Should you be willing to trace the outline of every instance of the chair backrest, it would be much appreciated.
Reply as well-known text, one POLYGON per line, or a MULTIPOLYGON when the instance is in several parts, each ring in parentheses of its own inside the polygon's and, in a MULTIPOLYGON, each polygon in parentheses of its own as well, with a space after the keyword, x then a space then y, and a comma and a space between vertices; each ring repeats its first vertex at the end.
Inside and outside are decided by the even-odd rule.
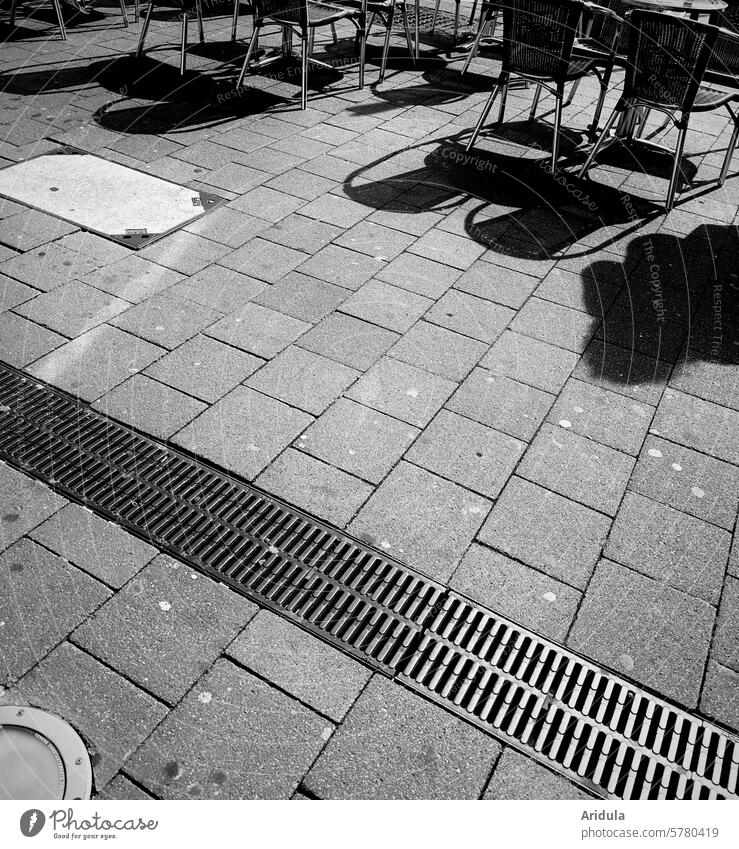
MULTIPOLYGON (((726 83, 732 83, 732 77, 735 84, 739 85, 739 40, 730 38, 719 32, 709 64, 709 69, 717 74, 726 75, 727 79, 719 81, 726 83)), ((727 8, 716 15, 716 23, 726 29, 739 34, 739 0, 728 0, 727 8)))
POLYGON ((582 0, 502 0, 504 28, 503 41, 502 70, 527 75, 547 77, 556 80, 564 78, 571 59, 574 43, 583 9, 582 0))
POLYGON ((264 17, 274 18, 286 21, 300 25, 307 25, 308 7, 308 0, 254 0, 253 4, 255 17, 257 19, 264 17))
POLYGON ((690 111, 707 66, 719 27, 666 13, 636 9, 630 14, 629 41, 623 98, 636 98, 653 105, 685 112, 690 111))
MULTIPOLYGON (((610 50, 618 24, 613 18, 603 15, 596 14, 589 35, 591 39, 600 45, 606 50, 610 50)), ((621 0, 598 0, 598 5, 608 8, 622 18, 633 8, 621 0)), ((616 48, 617 54, 623 55, 627 52, 629 22, 622 28, 616 48)))

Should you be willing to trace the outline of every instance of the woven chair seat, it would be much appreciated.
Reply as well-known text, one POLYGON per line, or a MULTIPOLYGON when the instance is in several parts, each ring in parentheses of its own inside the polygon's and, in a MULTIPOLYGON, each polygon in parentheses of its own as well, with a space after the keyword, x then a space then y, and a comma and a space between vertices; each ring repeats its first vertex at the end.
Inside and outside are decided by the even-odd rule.
MULTIPOLYGON (((328 25, 336 21, 352 17, 357 13, 353 8, 340 8, 336 6, 310 2, 308 3, 308 24, 312 27, 318 27, 328 25)), ((282 18, 279 14, 267 15, 272 20, 281 24, 294 24, 295 22, 292 16, 282 18)))
POLYGON ((693 106, 693 111, 706 111, 715 109, 734 100, 739 100, 739 90, 731 91, 720 91, 705 87, 701 87, 698 91, 693 106))

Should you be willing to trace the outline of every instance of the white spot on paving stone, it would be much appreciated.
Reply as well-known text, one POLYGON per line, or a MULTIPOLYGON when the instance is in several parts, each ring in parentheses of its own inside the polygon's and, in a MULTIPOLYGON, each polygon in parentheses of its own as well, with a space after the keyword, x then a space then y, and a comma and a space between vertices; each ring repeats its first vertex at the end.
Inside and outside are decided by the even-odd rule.
POLYGON ((692 487, 691 492, 695 497, 699 498, 703 498, 705 495, 705 491, 699 487, 696 486, 692 487))
POLYGON ((583 408, 579 406, 575 406, 572 408, 573 412, 578 413, 578 414, 584 412, 584 408, 583 408))
POLYGON ((681 465, 677 463, 673 463, 670 467, 676 471, 682 471, 682 467, 681 465))
POLYGON ((161 325, 154 326, 157 331, 161 331, 165 329, 165 326, 161 325))
POLYGON ((305 440, 309 437, 305 434, 301 434, 299 438, 302 440, 305 440))
POLYGON ((663 455, 661 451, 657 449, 649 449, 648 453, 650 457, 661 458, 663 455))
POLYGON ((420 391, 416 388, 412 388, 408 390, 407 391, 407 395, 413 398, 415 398, 419 397, 420 391))
POLYGON ((160 609, 165 612, 170 610, 171 608, 171 604, 167 601, 160 601, 159 604, 160 609))
POLYGON ((551 603, 555 602, 557 597, 555 593, 550 591, 543 594, 543 599, 551 603))
POLYGON ((195 573, 191 573, 191 576, 190 576, 192 580, 196 580, 198 579, 198 575, 195 573))
POLYGON ((380 544, 380 547, 387 550, 391 548, 392 547, 391 543, 387 540, 382 540, 380 544))
POLYGON ((332 727, 326 727, 322 730, 321 735, 322 739, 325 741, 329 740, 332 735, 333 731, 332 727))
POLYGON ((570 421, 565 419, 563 419, 559 421, 559 425, 564 428, 566 429, 571 427, 572 425, 570 421))
POLYGON ((620 655, 618 659, 620 664, 625 670, 629 671, 633 670, 635 665, 633 657, 630 655, 625 653, 620 655))
POLYGON ((212 693, 206 691, 198 694, 198 699, 201 703, 205 704, 209 704, 212 700, 212 693))
POLYGON ((260 447, 252 443, 247 446, 247 450, 248 450, 252 452, 257 453, 261 450, 260 447))

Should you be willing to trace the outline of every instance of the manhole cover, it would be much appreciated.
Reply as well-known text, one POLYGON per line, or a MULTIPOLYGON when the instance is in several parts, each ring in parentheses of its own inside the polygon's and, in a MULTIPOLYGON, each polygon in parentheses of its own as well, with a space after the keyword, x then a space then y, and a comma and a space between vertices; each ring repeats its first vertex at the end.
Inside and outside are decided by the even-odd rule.
POLYGON ((91 791, 92 775, 90 761, 83 741, 70 725, 58 717, 41 710, 16 706, 1 706, 0 711, 0 800, 88 799, 91 791))

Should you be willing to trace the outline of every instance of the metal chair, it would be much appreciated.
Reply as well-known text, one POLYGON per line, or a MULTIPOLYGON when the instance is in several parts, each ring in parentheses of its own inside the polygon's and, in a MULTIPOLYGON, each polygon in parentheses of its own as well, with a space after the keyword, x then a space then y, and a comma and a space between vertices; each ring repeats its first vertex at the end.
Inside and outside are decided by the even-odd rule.
POLYGON ((461 75, 466 73, 473 58, 477 55, 482 39, 488 34, 493 35, 498 22, 501 6, 499 2, 491 2, 491 0, 483 0, 477 34, 469 50, 464 64, 461 71, 461 75))
POLYGON ((581 0, 503 0, 503 51, 501 72, 466 147, 468 153, 473 146, 499 93, 501 98, 497 123, 503 122, 509 83, 512 76, 537 84, 537 90, 529 118, 534 119, 541 87, 555 95, 555 117, 551 164, 552 172, 556 171, 560 141, 561 120, 565 85, 592 73, 599 79, 601 91, 589 132, 592 138, 596 137, 598 124, 613 66, 615 47, 607 57, 595 57, 591 59, 573 59, 573 47, 582 15, 587 10, 617 17, 609 10, 581 0))
POLYGON ((739 35, 716 26, 669 14, 636 9, 630 15, 631 32, 623 93, 580 171, 581 177, 587 172, 607 137, 616 119, 624 116, 627 111, 642 107, 664 113, 679 131, 666 202, 667 212, 673 207, 689 120, 693 112, 711 111, 725 105, 734 123, 734 128, 717 185, 723 185, 739 135, 739 117, 728 104, 739 99, 739 90, 718 91, 701 85, 718 37, 735 41, 739 48, 739 35))
POLYGON ((236 88, 241 89, 253 53, 258 41, 261 29, 268 23, 278 25, 301 40, 301 109, 307 109, 308 64, 313 48, 315 30, 321 27, 332 26, 339 20, 348 20, 356 27, 359 46, 359 90, 363 89, 366 40, 366 14, 363 5, 360 9, 344 8, 326 3, 318 3, 311 0, 254 0, 254 27, 242 68, 239 75, 236 88))
MULTIPOLYGON (((56 16, 61 38, 63 40, 67 40, 66 29, 63 16, 62 5, 59 0, 51 0, 56 16)), ((15 22, 18 0, 11 0, 9 14, 9 23, 11 28, 15 28, 15 22)), ((128 15, 125 0, 119 0, 124 27, 128 28, 129 24, 128 19, 128 15)), ((136 9, 138 9, 138 0, 136 1, 136 9)))
MULTIPOLYGON (((183 0, 182 4, 181 21, 180 60, 180 74, 183 75, 186 69, 186 58, 188 31, 189 17, 193 8, 188 9, 185 4, 188 0, 183 0)), ((139 39, 135 55, 137 58, 142 55, 151 19, 152 12, 155 4, 155 0, 150 0, 144 20, 139 39)), ((201 44, 205 41, 202 15, 202 0, 194 0, 199 30, 199 40, 201 44)))

